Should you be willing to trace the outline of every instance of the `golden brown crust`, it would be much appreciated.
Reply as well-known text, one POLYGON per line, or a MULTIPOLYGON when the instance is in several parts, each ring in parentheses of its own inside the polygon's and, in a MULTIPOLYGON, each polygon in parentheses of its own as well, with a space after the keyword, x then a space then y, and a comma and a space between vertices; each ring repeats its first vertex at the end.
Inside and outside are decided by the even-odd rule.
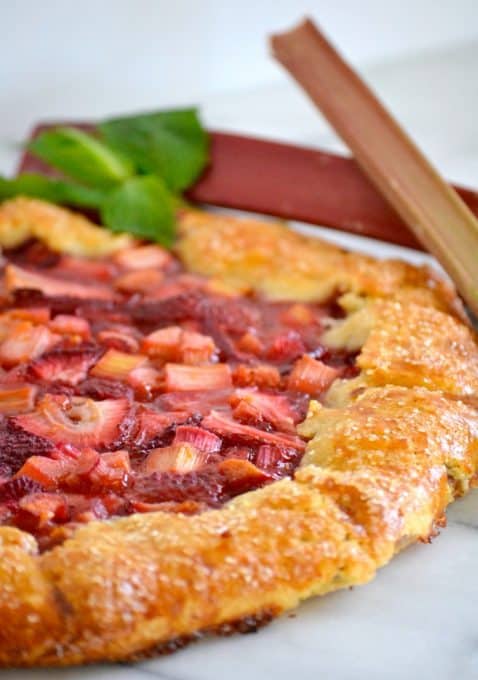
POLYGON ((309 416, 300 429, 311 440, 302 464, 293 480, 285 480, 239 497, 223 508, 191 517, 156 512, 107 522, 91 522, 58 547, 39 557, 33 538, 13 528, 0 528, 0 619, 9 623, 0 627, 0 662, 4 665, 59 665, 136 656, 163 642, 263 612, 279 613, 296 605, 303 598, 366 581, 401 548, 415 540, 426 540, 441 521, 447 504, 474 483, 478 460, 478 418, 475 408, 458 400, 465 396, 471 403, 478 395, 477 349, 471 331, 444 310, 454 311, 453 291, 426 271, 400 263, 381 263, 297 236, 280 227, 187 213, 182 217, 183 236, 178 249, 189 268, 224 279, 229 284, 254 288, 279 298, 287 288, 296 299, 326 298, 333 290, 358 296, 357 310, 331 332, 330 343, 358 343, 361 373, 336 407, 311 404, 309 416))

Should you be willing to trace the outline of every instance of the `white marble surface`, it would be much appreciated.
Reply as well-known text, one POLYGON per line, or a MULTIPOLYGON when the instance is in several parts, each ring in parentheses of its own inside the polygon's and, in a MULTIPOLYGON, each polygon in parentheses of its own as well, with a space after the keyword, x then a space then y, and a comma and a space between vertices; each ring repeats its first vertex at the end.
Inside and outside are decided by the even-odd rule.
MULTIPOLYGON (((445 680, 478 678, 478 577, 478 491, 452 506, 448 514, 448 526, 432 544, 411 547, 380 572, 374 581, 366 586, 335 594, 303 604, 291 619, 286 616, 254 635, 202 641, 175 655, 139 664, 50 671, 13 671, 1 673, 4 680, 73 680, 87 678, 102 680, 138 680, 149 677, 176 680, 253 680, 265 678, 305 680, 319 678, 330 680, 399 680, 403 678, 445 680)), ((367 72, 369 79, 444 172, 454 179, 478 186, 478 44, 465 46, 448 53, 426 55, 419 58, 377 67, 367 72)), ((247 131, 334 148, 341 147, 323 122, 319 121, 292 85, 284 83, 234 95, 211 98, 203 105, 207 122, 218 127, 247 131)), ((352 246, 382 255, 398 253, 415 261, 423 257, 417 254, 338 236, 352 246)))

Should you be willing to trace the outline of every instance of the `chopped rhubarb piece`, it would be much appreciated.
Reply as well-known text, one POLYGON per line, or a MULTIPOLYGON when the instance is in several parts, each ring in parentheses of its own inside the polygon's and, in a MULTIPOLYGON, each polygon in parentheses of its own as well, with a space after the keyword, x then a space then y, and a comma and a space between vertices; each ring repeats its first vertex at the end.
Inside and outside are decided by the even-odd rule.
POLYGON ((69 514, 66 499, 61 495, 53 493, 31 493, 19 500, 19 505, 21 509, 35 516, 40 528, 52 520, 59 521, 67 521, 69 514))
POLYGON ((299 333, 293 330, 288 330, 276 336, 266 351, 267 358, 273 361, 284 363, 288 363, 303 355, 306 350, 304 343, 299 333))
POLYGON ((50 440, 56 443, 69 442, 76 446, 96 448, 113 445, 121 435, 121 426, 129 410, 129 405, 127 399, 111 399, 97 402, 87 398, 47 394, 40 401, 35 412, 18 416, 13 419, 15 424, 27 431, 50 440))
POLYGON ((144 246, 134 247, 125 249, 118 252, 114 255, 114 261, 121 267, 127 269, 145 269, 156 268, 161 269, 167 267, 172 261, 172 255, 166 250, 157 245, 146 245, 144 246))
POLYGON ((126 486, 131 470, 131 466, 129 453, 123 450, 112 452, 107 452, 100 455, 98 464, 89 475, 91 483, 103 489, 108 488, 112 489, 126 486))
POLYGON ((165 367, 165 385, 167 391, 173 391, 208 390, 223 389, 232 386, 230 367, 226 364, 219 364, 208 366, 186 366, 179 364, 168 363, 165 367))
POLYGON ((294 424, 298 419, 296 414, 289 403, 286 397, 279 395, 272 395, 260 392, 253 388, 247 389, 238 389, 233 392, 230 399, 230 403, 234 407, 233 414, 234 418, 243 422, 250 423, 258 423, 267 422, 272 424, 279 430, 285 432, 295 432, 294 424))
POLYGON ((299 461, 297 451, 290 448, 283 448, 266 444, 259 447, 255 459, 255 465, 275 477, 280 477, 286 474, 291 474, 295 466, 299 461))
POLYGON ((233 495, 239 494, 258 487, 271 480, 271 476, 248 461, 238 459, 230 458, 220 462, 218 466, 219 470, 226 477, 226 489, 233 495))
POLYGON ((102 378, 108 378, 116 380, 125 380, 132 371, 145 363, 148 359, 143 355, 133 354, 129 354, 113 349, 108 349, 107 351, 90 371, 91 375, 102 378))
POLYGON ((141 343, 141 350, 145 352, 150 356, 158 357, 166 361, 174 360, 179 358, 179 346, 183 332, 180 326, 167 326, 169 327, 157 330, 146 336, 141 343))
POLYGON ((52 333, 47 327, 42 325, 33 326, 29 321, 15 323, 12 327, 9 336, 3 340, 0 345, 0 361, 2 365, 7 367, 36 358, 51 348, 60 341, 60 337, 52 333))
POLYGON ((220 436, 242 441, 250 441, 254 442, 275 444, 279 446, 293 448, 302 451, 305 449, 305 443, 298 437, 285 433, 272 433, 239 423, 233 420, 219 412, 213 410, 208 416, 203 419, 202 426, 213 431, 220 436))
POLYGON ((187 425, 184 425, 177 427, 174 439, 173 444, 180 444, 184 443, 189 444, 199 451, 203 451, 209 453, 216 453, 221 449, 222 441, 218 436, 200 427, 187 425))
POLYGON ((131 371, 127 378, 128 383, 132 386, 135 391, 136 396, 141 399, 151 399, 154 394, 160 390, 163 384, 162 376, 158 370, 151 366, 140 366, 131 371))
POLYGON ((204 451, 199 451, 189 444, 185 443, 181 443, 162 448, 155 449, 151 451, 143 465, 144 472, 148 474, 173 471, 180 474, 193 471, 203 467, 207 464, 210 458, 210 454, 204 451))
POLYGON ((213 358, 217 351, 214 341, 211 337, 197 332, 187 331, 183 331, 180 343, 180 359, 184 364, 193 365, 198 365, 206 363, 213 358))
POLYGON ((245 446, 232 446, 228 448, 221 454, 226 459, 233 458, 231 459, 249 460, 253 460, 254 452, 253 448, 245 446))
POLYGON ((331 384, 341 373, 340 369, 330 367, 319 360, 314 359, 307 355, 303 355, 295 364, 288 378, 288 388, 294 391, 303 392, 312 395, 317 395, 328 389, 331 384))
POLYGON ((33 307, 31 308, 18 308, 10 310, 7 314, 11 319, 29 321, 34 324, 48 324, 50 320, 50 309, 47 307, 33 307))
POLYGON ((161 286, 164 279, 164 273, 157 269, 143 269, 145 270, 130 271, 117 278, 114 283, 116 289, 125 293, 141 293, 145 294, 150 293, 161 286))
POLYGON ((315 320, 315 316, 313 310, 305 304, 300 303, 296 303, 289 306, 281 315, 281 319, 285 324, 300 327, 312 324, 315 320))
POLYGON ((6 415, 13 415, 26 412, 33 410, 36 396, 38 391, 37 387, 30 385, 20 385, 8 384, 10 385, 0 386, 0 413, 6 415))
POLYGON ((233 376, 233 381, 235 385, 247 387, 248 386, 256 386, 260 388, 278 388, 281 382, 281 377, 277 367, 266 364, 260 364, 252 366, 241 364, 234 369, 233 376))
POLYGON ((51 490, 57 489, 59 483, 68 473, 73 471, 75 466, 75 461, 66 459, 56 460, 43 456, 34 455, 29 457, 17 474, 16 478, 20 479, 26 477, 36 482, 46 489, 51 490))
POLYGON ((49 324, 50 330, 60 335, 70 336, 84 340, 88 340, 91 335, 90 325, 86 319, 77 316, 64 314, 59 314, 53 318, 49 324))
POLYGON ((114 296, 110 288, 100 284, 90 285, 67 281, 23 269, 11 264, 7 264, 5 271, 5 280, 7 291, 10 293, 18 289, 27 289, 40 290, 45 296, 54 297, 68 297, 84 299, 89 299, 108 300, 113 298, 114 296))
POLYGON ((189 417, 188 413, 184 411, 175 411, 164 413, 157 412, 150 409, 142 408, 136 419, 136 431, 133 443, 136 448, 148 448, 152 443, 157 442, 163 437, 168 430, 178 423, 183 423, 187 421, 189 417))
POLYGON ((29 368, 30 374, 39 379, 50 382, 60 382, 68 385, 75 386, 86 378, 89 369, 94 363, 98 356, 98 351, 93 348, 69 348, 61 350, 55 350, 44 355, 30 364, 29 368))
POLYGON ((263 342, 259 339, 255 333, 249 331, 244 334, 240 338, 237 343, 237 347, 242 351, 260 357, 264 350, 264 346, 263 342))

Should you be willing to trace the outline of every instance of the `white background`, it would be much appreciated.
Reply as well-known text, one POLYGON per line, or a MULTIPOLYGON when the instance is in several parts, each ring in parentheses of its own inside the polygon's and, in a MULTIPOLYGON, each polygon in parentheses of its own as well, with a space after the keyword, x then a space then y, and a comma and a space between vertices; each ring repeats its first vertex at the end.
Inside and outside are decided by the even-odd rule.
MULTIPOLYGON (((91 117, 134 110, 210 100, 211 96, 227 91, 250 90, 267 83, 287 82, 286 76, 268 55, 266 36, 271 32, 289 27, 306 13, 315 18, 354 63, 360 65, 390 61, 408 55, 478 41, 478 0, 318 0, 306 2, 299 0, 78 0, 0 0, 0 171, 8 169, 13 165, 6 145, 22 138, 33 121, 39 118, 70 116, 91 117)), ((269 115, 272 132, 281 111, 277 110, 269 115)))

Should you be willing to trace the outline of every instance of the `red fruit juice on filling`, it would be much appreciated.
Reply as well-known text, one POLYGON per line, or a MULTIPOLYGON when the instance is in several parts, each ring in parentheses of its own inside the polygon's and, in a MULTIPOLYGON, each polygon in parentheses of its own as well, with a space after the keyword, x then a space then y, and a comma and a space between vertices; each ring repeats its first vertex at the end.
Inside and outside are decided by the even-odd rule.
POLYGON ((321 398, 335 378, 353 377, 356 373, 354 355, 326 350, 320 338, 330 318, 339 316, 336 305, 292 302, 273 302, 254 296, 227 296, 212 292, 207 279, 184 273, 180 264, 158 246, 136 248, 100 262, 57 255, 34 241, 6 254, 9 270, 9 295, 2 300, 0 326, 6 328, 0 346, 0 522, 33 532, 43 550, 65 539, 81 522, 156 510, 191 513, 217 507, 233 497, 292 474, 302 458, 306 443, 296 433, 296 425, 304 418, 310 398, 321 398), (22 338, 22 352, 11 352, 11 338, 22 338))

